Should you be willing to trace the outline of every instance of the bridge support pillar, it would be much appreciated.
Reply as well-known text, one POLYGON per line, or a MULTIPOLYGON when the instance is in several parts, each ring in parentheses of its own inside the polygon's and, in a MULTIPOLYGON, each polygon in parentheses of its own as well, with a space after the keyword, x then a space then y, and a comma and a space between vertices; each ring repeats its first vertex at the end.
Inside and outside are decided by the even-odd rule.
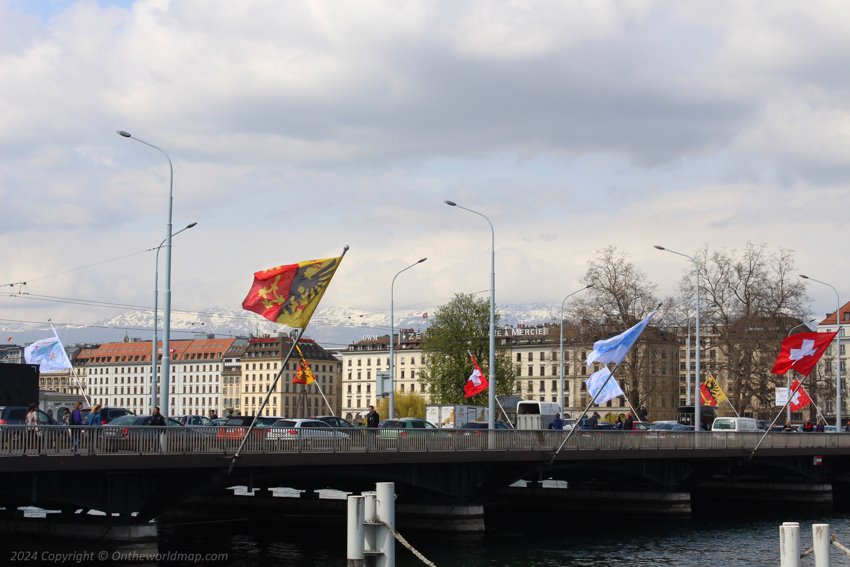
POLYGON ((400 499, 397 503, 397 521, 401 529, 421 530, 443 532, 464 532, 468 533, 485 531, 484 505, 467 505, 413 502, 409 504, 400 499))
POLYGON ((809 510, 813 507, 823 510, 831 510, 833 506, 833 498, 832 485, 824 483, 791 483, 720 480, 701 482, 693 491, 695 507, 699 510, 703 507, 716 507, 718 502, 750 502, 759 503, 759 510, 767 507, 778 509, 789 506, 805 505, 809 510))
POLYGON ((488 506, 488 517, 491 512, 503 513, 523 510, 534 511, 538 514, 546 512, 556 515, 566 514, 572 516, 576 514, 588 515, 615 516, 686 518, 691 516, 691 498, 689 493, 676 489, 625 489, 601 486, 560 488, 535 488, 530 485, 526 487, 511 487, 501 493, 501 499, 498 503, 488 506))

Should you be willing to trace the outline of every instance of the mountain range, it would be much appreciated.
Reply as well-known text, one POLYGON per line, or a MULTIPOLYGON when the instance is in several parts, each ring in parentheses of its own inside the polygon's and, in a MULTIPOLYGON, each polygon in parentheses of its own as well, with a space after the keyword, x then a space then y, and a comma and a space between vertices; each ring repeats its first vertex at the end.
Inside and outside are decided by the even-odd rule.
MULTIPOLYGON (((208 335, 245 337, 266 335, 273 336, 291 331, 289 327, 281 326, 241 309, 215 307, 199 312, 171 311, 171 336, 172 340, 204 337, 208 335)), ((326 348, 338 349, 369 336, 389 335, 390 321, 389 312, 370 312, 344 307, 326 307, 316 311, 305 333, 305 337, 313 339, 326 348)), ((121 341, 125 338, 147 340, 152 338, 153 314, 149 312, 130 311, 83 326, 75 327, 65 326, 56 328, 64 345, 121 341)), ((548 304, 525 304, 499 308, 500 317, 499 325, 537 324, 557 320, 556 309, 548 304)), ((402 328, 424 331, 429 325, 436 309, 394 310, 394 325, 397 330, 402 328)), ((1 331, 6 343, 24 345, 50 335, 50 331, 6 325, 1 331)), ((162 337, 163 317, 160 313, 158 321, 160 341, 162 337)))

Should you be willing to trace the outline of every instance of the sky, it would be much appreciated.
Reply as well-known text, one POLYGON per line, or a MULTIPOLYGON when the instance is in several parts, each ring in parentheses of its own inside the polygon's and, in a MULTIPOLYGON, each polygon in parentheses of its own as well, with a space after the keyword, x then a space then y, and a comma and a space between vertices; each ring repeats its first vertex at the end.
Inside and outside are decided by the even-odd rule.
MULTIPOLYGON (((844 260, 850 176, 850 3, 842 1, 472 1, 216 1, 212 0, 52 1, 0 0, 0 327, 89 323, 133 306, 152 306, 155 274, 165 291, 165 247, 157 271, 154 251, 168 233, 169 167, 164 154, 138 140, 160 147, 173 161, 172 231, 197 221, 197 226, 172 238, 171 308, 191 311, 240 306, 256 270, 348 252, 322 303, 370 313, 388 311, 392 293, 396 309, 433 308, 459 293, 485 293, 489 286, 491 235, 486 219, 443 203, 450 199, 487 217, 495 229, 496 304, 559 303, 579 287, 588 262, 603 247, 614 245, 657 285, 659 296, 673 295, 689 267, 687 260, 652 248, 656 243, 689 255, 704 247, 738 249, 750 242, 793 250, 798 271, 833 285, 843 302, 850 299, 844 260), (425 256, 429 260, 397 277, 396 273, 425 256)), ((811 282, 807 289, 814 316, 835 310, 835 291, 811 282)))

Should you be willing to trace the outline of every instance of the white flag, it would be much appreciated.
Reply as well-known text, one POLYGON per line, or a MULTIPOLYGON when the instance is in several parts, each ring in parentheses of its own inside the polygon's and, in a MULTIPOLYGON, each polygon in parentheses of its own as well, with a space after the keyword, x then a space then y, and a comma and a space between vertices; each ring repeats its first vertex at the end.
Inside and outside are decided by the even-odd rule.
POLYGON ((616 381, 616 379, 612 377, 608 379, 611 373, 607 367, 604 367, 593 374, 585 381, 586 387, 591 396, 596 396, 595 403, 599 405, 603 404, 610 400, 619 396, 624 396, 624 393, 616 381))

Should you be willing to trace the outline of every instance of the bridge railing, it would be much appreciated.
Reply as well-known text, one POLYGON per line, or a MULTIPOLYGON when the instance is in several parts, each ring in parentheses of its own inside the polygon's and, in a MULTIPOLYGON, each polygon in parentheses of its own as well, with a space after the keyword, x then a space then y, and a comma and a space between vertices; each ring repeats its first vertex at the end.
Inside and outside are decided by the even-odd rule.
MULTIPOLYGON (((462 430, 323 429, 312 431, 290 428, 253 429, 241 452, 245 454, 280 453, 371 452, 555 451, 567 436, 568 431, 462 430)), ((248 428, 209 427, 89 426, 41 426, 35 427, 0 425, 0 457, 22 455, 167 454, 233 454, 240 444, 248 428)), ((655 431, 582 431, 574 432, 561 451, 565 454, 580 451, 753 449, 761 437, 762 433, 712 432, 703 433, 655 431)), ((760 447, 767 449, 850 449, 850 433, 770 433, 760 447)))

